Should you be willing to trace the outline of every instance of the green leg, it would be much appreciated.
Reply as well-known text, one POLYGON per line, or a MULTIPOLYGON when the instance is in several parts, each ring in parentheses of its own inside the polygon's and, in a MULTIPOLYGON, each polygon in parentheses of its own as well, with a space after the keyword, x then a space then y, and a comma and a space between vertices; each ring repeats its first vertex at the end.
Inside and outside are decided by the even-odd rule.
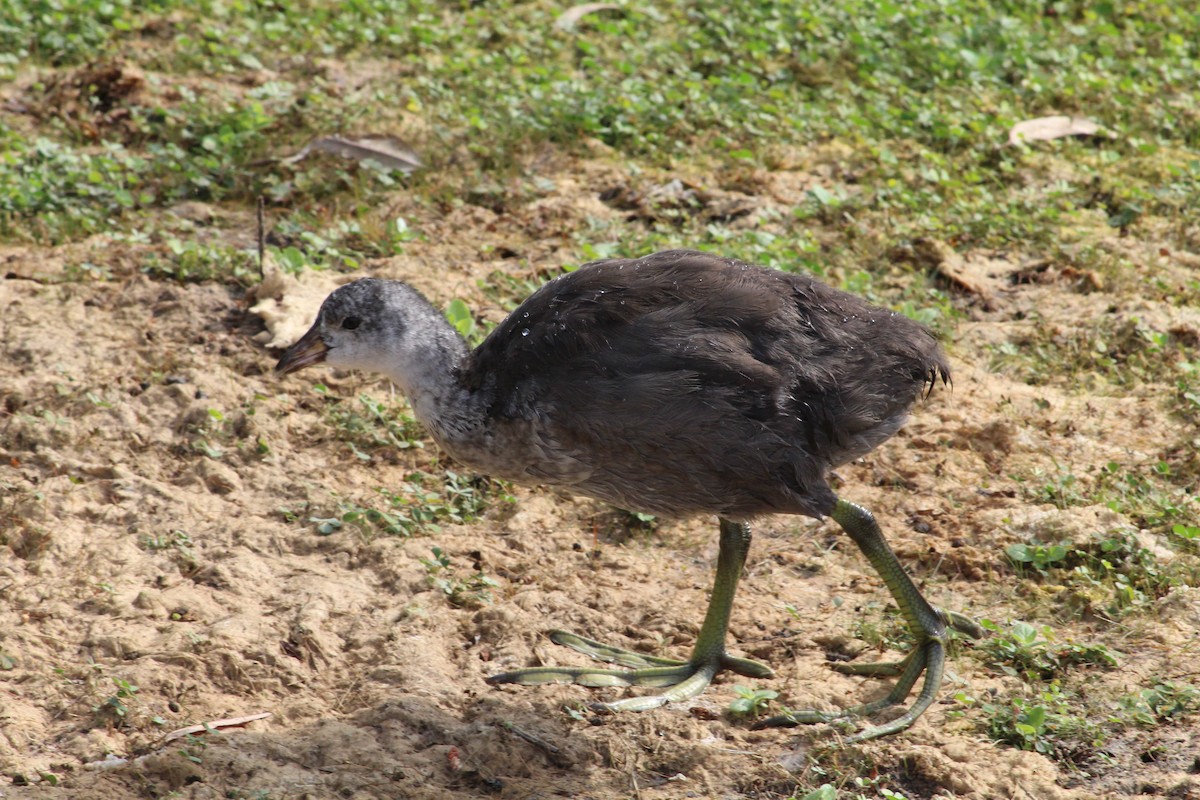
POLYGON ((780 727, 833 721, 870 715, 903 702, 924 672, 925 680, 917 699, 911 707, 900 716, 884 724, 866 729, 848 739, 848 743, 875 738, 907 729, 936 700, 943 676, 945 663, 945 636, 947 626, 973 638, 982 636, 982 630, 974 621, 963 615, 934 608, 925 600, 886 542, 874 518, 866 509, 840 499, 831 515, 854 541, 884 581, 918 644, 903 661, 892 663, 838 665, 836 669, 847 674, 899 676, 897 683, 885 698, 840 712, 800 711, 790 712, 762 721, 757 727, 780 727))
POLYGON ((750 526, 721 518, 720 523, 720 543, 716 575, 706 615, 689 661, 681 661, 646 655, 611 646, 563 631, 552 631, 550 637, 554 642, 571 648, 599 661, 617 664, 631 669, 605 669, 582 667, 539 667, 522 669, 489 677, 488 683, 530 685, 549 683, 573 683, 591 687, 622 686, 669 687, 659 695, 634 697, 593 706, 596 710, 608 712, 649 710, 673 702, 680 702, 699 695, 719 671, 728 670, 750 677, 772 677, 770 668, 758 662, 725 654, 725 642, 732 605, 751 540, 750 526))

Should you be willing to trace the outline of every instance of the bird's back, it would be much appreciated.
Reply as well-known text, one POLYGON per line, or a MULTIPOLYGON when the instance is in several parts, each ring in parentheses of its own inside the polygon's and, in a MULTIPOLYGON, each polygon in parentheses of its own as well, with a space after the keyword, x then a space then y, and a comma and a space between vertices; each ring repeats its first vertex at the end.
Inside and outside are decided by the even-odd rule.
POLYGON ((805 276, 784 273, 692 251, 670 251, 639 259, 594 262, 549 283, 528 299, 477 348, 463 368, 462 382, 485 397, 496 446, 513 462, 507 476, 565 486, 631 509, 673 515, 710 512, 737 519, 775 511, 823 516, 835 502, 825 478, 828 468, 860 456, 891 436, 901 426, 913 401, 937 378, 948 379, 948 366, 934 338, 920 324, 805 276))

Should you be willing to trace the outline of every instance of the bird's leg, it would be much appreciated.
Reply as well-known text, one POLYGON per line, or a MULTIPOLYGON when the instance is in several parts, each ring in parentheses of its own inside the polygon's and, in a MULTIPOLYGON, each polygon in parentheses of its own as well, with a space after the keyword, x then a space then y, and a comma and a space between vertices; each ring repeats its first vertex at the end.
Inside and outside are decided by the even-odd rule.
POLYGON ((839 712, 793 711, 764 720, 757 727, 779 727, 832 721, 869 715, 904 701, 923 672, 925 680, 917 699, 911 707, 898 717, 884 724, 866 729, 848 739, 847 743, 875 738, 907 729, 935 701, 943 676, 945 661, 945 636, 947 626, 973 638, 979 638, 983 632, 976 622, 963 615, 935 608, 925 600, 885 540, 873 516, 864 508, 844 500, 839 500, 831 515, 859 547, 886 584, 918 644, 901 662, 838 665, 834 668, 845 674, 899 676, 897 683, 885 698, 839 712))
POLYGON ((650 656, 615 647, 562 631, 552 631, 551 639, 597 660, 631 668, 627 670, 578 667, 540 667, 521 669, 487 678, 491 684, 510 683, 528 685, 547 683, 574 683, 591 687, 620 686, 671 687, 657 695, 634 697, 593 706, 596 710, 608 712, 649 710, 673 702, 680 702, 699 695, 719 671, 728 670, 750 677, 772 677, 773 671, 759 662, 728 655, 725 651, 725 642, 732 605, 751 539, 750 526, 721 518, 720 523, 720 542, 716 575, 706 615, 690 658, 685 661, 650 656))

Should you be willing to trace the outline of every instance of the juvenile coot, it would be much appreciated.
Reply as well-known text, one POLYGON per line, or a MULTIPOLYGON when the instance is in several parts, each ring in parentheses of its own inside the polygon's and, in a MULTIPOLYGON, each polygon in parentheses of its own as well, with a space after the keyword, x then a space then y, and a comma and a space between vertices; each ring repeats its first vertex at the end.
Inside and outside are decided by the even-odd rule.
POLYGON ((551 640, 625 669, 536 667, 495 675, 490 683, 572 682, 588 686, 644 686, 664 688, 663 692, 599 705, 605 711, 644 710, 694 697, 723 669, 758 678, 773 675, 766 665, 725 653, 725 640, 733 599, 751 539, 749 520, 770 512, 832 518, 849 534, 884 580, 918 644, 901 663, 837 665, 842 673, 900 676, 893 690, 881 700, 839 712, 793 712, 767 721, 771 725, 825 722, 868 715, 904 701, 923 672, 927 675, 917 701, 899 717, 851 737, 859 741, 905 729, 934 702, 943 676, 946 626, 977 637, 980 628, 965 616, 932 607, 904 571, 868 510, 837 497, 826 480, 830 469, 867 453, 899 430, 916 398, 950 376, 947 363, 933 336, 916 322, 802 275, 779 272, 699 252, 678 249, 641 258, 597 261, 552 280, 527 299, 472 352, 441 313, 418 292, 402 282, 363 279, 340 287, 324 301, 314 326, 283 355, 276 369, 283 374, 320 363, 384 373, 408 396, 416 416, 451 457, 483 473, 523 483, 557 485, 626 509, 668 516, 716 514, 721 539, 715 581, 705 619, 689 661, 645 656, 557 630, 551 640))

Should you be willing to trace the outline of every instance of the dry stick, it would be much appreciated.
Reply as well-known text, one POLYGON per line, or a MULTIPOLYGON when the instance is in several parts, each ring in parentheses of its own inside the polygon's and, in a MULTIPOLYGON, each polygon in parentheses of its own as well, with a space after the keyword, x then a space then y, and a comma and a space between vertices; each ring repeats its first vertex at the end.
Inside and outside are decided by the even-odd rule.
POLYGON ((265 236, 264 213, 264 199, 262 195, 259 195, 257 201, 257 245, 258 259, 260 271, 260 279, 265 279, 265 236))
POLYGON ((541 749, 552 755, 556 755, 560 753, 560 749, 556 746, 542 739, 534 734, 524 730, 507 721, 501 721, 501 726, 518 737, 541 749))

